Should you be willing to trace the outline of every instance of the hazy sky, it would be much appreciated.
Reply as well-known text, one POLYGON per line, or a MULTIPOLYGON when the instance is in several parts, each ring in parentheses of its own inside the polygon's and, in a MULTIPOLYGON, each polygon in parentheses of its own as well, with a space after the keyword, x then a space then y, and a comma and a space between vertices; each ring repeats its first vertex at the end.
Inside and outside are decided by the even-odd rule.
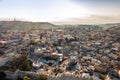
POLYGON ((0 0, 0 19, 11 18, 17 18, 25 20, 33 21, 46 22, 52 22, 58 24, 70 24, 68 23, 75 24, 79 24, 90 23, 88 24, 97 23, 101 23, 116 22, 120 22, 120 0, 0 0))

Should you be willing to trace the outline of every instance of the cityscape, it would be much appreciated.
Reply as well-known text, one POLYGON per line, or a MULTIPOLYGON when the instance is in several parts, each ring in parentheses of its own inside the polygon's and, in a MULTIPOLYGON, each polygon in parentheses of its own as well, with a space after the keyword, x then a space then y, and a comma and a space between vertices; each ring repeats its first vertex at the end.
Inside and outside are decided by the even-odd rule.
POLYGON ((0 0, 0 8, 1 12, 0 17, 0 80, 120 80, 120 16, 119 7, 120 1, 118 0, 60 0, 44 0, 46 1, 38 0, 32 1, 24 0, 15 0, 11 1, 7 0, 0 0))

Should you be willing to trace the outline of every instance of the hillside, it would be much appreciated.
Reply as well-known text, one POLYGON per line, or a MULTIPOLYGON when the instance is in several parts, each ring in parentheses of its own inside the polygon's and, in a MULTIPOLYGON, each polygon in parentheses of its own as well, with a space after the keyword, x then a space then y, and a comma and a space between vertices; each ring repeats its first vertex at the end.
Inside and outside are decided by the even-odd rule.
POLYGON ((49 29, 56 28, 58 27, 50 23, 46 22, 34 22, 20 21, 0 21, 0 30, 24 30, 37 29, 49 29))
POLYGON ((100 24, 99 26, 104 28, 105 29, 113 27, 120 27, 120 23, 110 23, 106 24, 100 24))
POLYGON ((58 25, 59 27, 66 28, 74 28, 72 27, 77 28, 90 28, 96 30, 103 28, 103 29, 107 29, 113 27, 120 27, 120 23, 109 23, 107 24, 98 24, 86 25, 87 24, 83 25, 77 25, 79 24, 75 25, 69 25, 71 24, 65 25, 58 25))
POLYGON ((0 30, 25 30, 40 29, 49 29, 64 28, 85 28, 95 30, 99 30, 103 27, 105 29, 116 26, 119 27, 120 27, 120 23, 103 24, 93 25, 69 25, 71 24, 63 25, 56 25, 46 22, 35 22, 21 21, 0 21, 0 30))

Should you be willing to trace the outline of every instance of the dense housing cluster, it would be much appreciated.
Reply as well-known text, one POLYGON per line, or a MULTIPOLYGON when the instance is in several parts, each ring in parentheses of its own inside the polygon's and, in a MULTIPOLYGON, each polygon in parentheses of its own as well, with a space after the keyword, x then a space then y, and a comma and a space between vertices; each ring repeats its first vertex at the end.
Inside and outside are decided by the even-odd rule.
MULTIPOLYGON (((34 30, 24 30, 26 31, 13 30, 1 31, 0 34, 0 70, 8 71, 13 72, 19 69, 21 71, 27 71, 44 74, 45 75, 55 77, 59 77, 65 75, 67 75, 80 78, 83 77, 94 80, 120 80, 120 27, 112 27, 105 30, 100 27, 96 26, 92 27, 68 27, 56 29, 34 30), (13 67, 16 58, 18 61, 15 62, 19 62, 19 57, 22 55, 25 55, 30 64, 31 68, 23 70, 23 68, 21 68, 22 62, 20 62, 21 64, 18 64, 19 67, 13 67)), ((27 60, 26 59, 22 59, 25 60, 27 60)), ((26 64, 28 64, 27 61, 26 64)), ((23 66, 26 67, 28 66, 23 66)))

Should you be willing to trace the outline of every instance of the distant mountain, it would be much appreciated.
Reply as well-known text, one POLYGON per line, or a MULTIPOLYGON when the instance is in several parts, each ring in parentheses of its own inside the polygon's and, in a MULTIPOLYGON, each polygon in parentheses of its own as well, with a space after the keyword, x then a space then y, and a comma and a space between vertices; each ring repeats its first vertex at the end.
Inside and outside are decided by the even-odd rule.
POLYGON ((96 29, 101 29, 101 28, 105 29, 113 27, 120 27, 120 23, 110 23, 106 24, 98 24, 86 25, 87 24, 83 25, 77 25, 79 24, 75 25, 68 25, 70 24, 66 25, 59 25, 59 27, 66 28, 74 28, 72 27, 77 28, 91 28, 95 30, 96 29))
POLYGON ((87 30, 102 30, 102 27, 101 27, 97 25, 59 25, 59 28, 79 28, 87 30))
POLYGON ((99 26, 104 28, 105 29, 113 27, 120 27, 120 23, 110 23, 106 24, 100 24, 99 26))
POLYGON ((0 21, 0 30, 25 30, 38 29, 48 29, 57 28, 57 26, 53 24, 46 22, 34 22, 20 21, 0 21))

